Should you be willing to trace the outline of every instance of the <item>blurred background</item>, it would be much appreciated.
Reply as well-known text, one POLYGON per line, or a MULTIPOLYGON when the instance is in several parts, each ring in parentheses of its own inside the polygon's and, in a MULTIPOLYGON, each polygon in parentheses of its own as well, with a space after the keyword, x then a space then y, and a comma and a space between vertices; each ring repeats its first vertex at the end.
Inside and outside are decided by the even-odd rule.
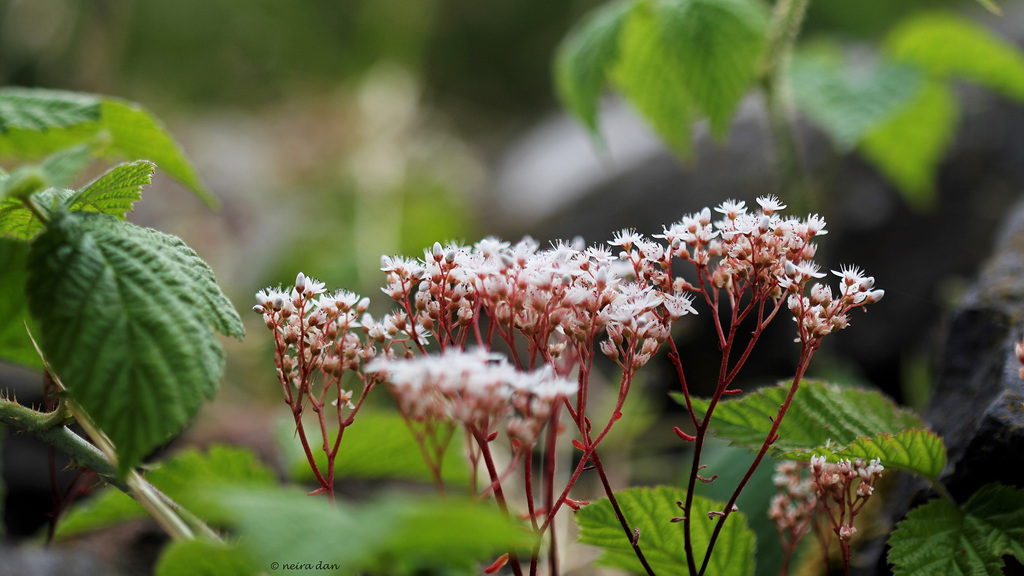
MULTIPOLYGON (((419 255, 436 240, 459 239, 471 242, 492 233, 513 240, 527 233, 545 241, 580 234, 589 242, 602 242, 623 226, 650 234, 687 212, 734 197, 749 203, 767 192, 764 131, 756 101, 745 103, 727 143, 716 146, 700 135, 695 162, 681 166, 624 106, 610 100, 604 123, 610 151, 600 156, 579 126, 565 117, 553 94, 550 69, 557 42, 600 0, 130 0, 0 0, 0 84, 104 93, 143 103, 168 125, 224 208, 212 214, 184 189, 160 176, 128 219, 183 237, 211 266, 248 326, 245 342, 227 342, 228 372, 216 402, 206 408, 184 440, 191 443, 230 442, 254 446, 270 463, 280 458, 275 431, 283 411, 273 368, 269 334, 249 308, 258 288, 292 282, 298 271, 373 298, 380 314, 389 304, 378 289, 380 254, 419 255)), ((818 158, 838 187, 822 210, 832 225, 819 259, 827 267, 852 262, 864 266, 887 292, 888 309, 853 318, 857 334, 843 334, 819 366, 819 375, 876 384, 905 402, 922 406, 927 398, 929 354, 943 316, 982 261, 1003 211, 1021 192, 1024 145, 1010 133, 1024 120, 1017 106, 965 89, 964 133, 951 157, 968 159, 940 175, 940 207, 927 215, 913 211, 858 159, 818 158), (964 225, 959 250, 935 260, 935 242, 967 213, 976 220, 964 225)), ((986 14, 971 0, 817 0, 811 4, 805 37, 827 35, 854 46, 874 41, 901 18, 917 10, 943 8, 965 12, 1012 40, 1023 31, 1021 2, 1005 1, 1002 19, 986 14)), ((11 538, 32 535, 44 521, 49 489, 27 496, 33 486, 48 486, 46 464, 9 455, 5 475, 23 499, 6 505, 5 519, 11 538)), ((685 462, 668 463, 651 447, 675 446, 670 423, 630 432, 642 447, 621 474, 622 485, 671 480, 685 462)), ((646 386, 659 392, 646 408, 649 424, 666 417, 664 393, 673 383, 655 370, 646 386)), ((792 373, 791 360, 755 359, 750 369, 761 383, 792 373)), ((29 398, 39 379, 21 374, 17 397, 29 398)), ((693 345, 693 362, 715 353, 693 345)))

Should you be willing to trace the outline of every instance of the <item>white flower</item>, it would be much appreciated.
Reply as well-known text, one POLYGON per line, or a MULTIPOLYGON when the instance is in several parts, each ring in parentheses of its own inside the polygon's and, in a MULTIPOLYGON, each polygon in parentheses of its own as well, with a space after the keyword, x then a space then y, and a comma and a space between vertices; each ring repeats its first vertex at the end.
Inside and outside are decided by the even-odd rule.
POLYGON ((788 207, 780 201, 777 197, 772 195, 768 196, 764 196, 757 198, 757 202, 761 207, 764 214, 770 216, 776 211, 784 209, 788 207))
POLYGON ((745 201, 736 201, 731 199, 723 202, 714 210, 724 215, 729 220, 734 220, 741 214, 746 213, 745 201))
POLYGON ((635 230, 629 229, 623 229, 615 234, 613 240, 608 244, 616 246, 621 246, 627 249, 631 248, 636 243, 642 241, 642 236, 638 234, 635 230))

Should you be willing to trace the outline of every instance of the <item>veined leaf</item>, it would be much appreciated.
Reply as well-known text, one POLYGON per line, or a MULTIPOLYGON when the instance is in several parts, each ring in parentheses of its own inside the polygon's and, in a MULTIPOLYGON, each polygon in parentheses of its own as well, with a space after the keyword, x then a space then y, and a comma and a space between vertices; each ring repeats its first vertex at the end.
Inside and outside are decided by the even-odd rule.
MULTIPOLYGON (((206 521, 222 526, 226 520, 219 506, 211 506, 207 499, 197 494, 196 486, 208 489, 229 487, 243 488, 276 487, 278 482, 274 473, 259 461, 255 454, 244 448, 214 445, 203 454, 193 449, 177 454, 161 463, 158 467, 146 473, 146 480, 176 502, 206 521)), ((113 487, 108 487, 93 498, 73 507, 57 526, 56 538, 63 538, 121 523, 132 519, 148 517, 148 513, 132 498, 113 487)))
POLYGON ((28 321, 30 327, 35 328, 28 313, 28 301, 26 291, 26 284, 28 275, 26 266, 29 248, 26 242, 0 236, 0 359, 32 368, 42 368, 42 364, 26 332, 25 322, 28 321))
POLYGON ((851 151, 865 136, 895 117, 918 99, 924 83, 922 73, 914 66, 882 61, 865 70, 850 75, 848 64, 840 57, 834 57, 820 49, 815 51, 802 51, 793 58, 790 75, 794 98, 799 109, 827 133, 839 150, 851 151))
POLYGON ((986 29, 964 18, 950 14, 930 13, 909 19, 891 32, 884 43, 886 52, 894 59, 911 63, 919 66, 935 77, 943 79, 953 75, 992 89, 1016 100, 1024 100, 1024 57, 1014 45, 996 36, 986 29))
MULTIPOLYGON (((0 236, 8 236, 23 240, 31 239, 44 228, 43 223, 22 202, 13 198, 7 198, 0 202, 0 236)), ((58 209, 74 193, 69 190, 53 188, 49 188, 33 195, 33 200, 39 207, 48 212, 52 212, 58 209)))
POLYGON ((143 107, 127 102, 111 99, 103 101, 102 109, 103 125, 111 136, 109 153, 131 159, 145 159, 154 162, 159 168, 194 192, 204 203, 213 208, 219 207, 219 202, 204 186, 178 145, 171 137, 162 123, 143 107))
MULTIPOLYGON (((935 480, 946 465, 946 451, 940 437, 927 430, 921 419, 910 411, 899 408, 879 392, 857 388, 843 388, 817 381, 804 381, 797 392, 778 430, 779 438, 772 446, 774 456, 791 459, 808 460, 814 455, 828 455, 831 461, 841 458, 879 458, 884 466, 907 470, 935 480)), ((732 444, 754 450, 760 448, 789 389, 789 383, 773 387, 764 388, 735 400, 726 400, 719 403, 712 417, 712 428, 717 436, 728 439, 732 444)), ((708 400, 693 398, 693 405, 699 417, 707 410, 708 400)))
POLYGON ((669 0, 656 4, 655 14, 666 51, 681 74, 687 95, 697 109, 708 115, 713 132, 719 135, 726 133, 739 102, 750 88, 755 76, 764 44, 769 15, 762 4, 751 0, 669 0))
POLYGON ((40 325, 40 342, 47 357, 68 388, 68 393, 108 435, 117 448, 121 473, 133 468, 149 450, 170 439, 194 416, 204 398, 212 397, 223 370, 223 351, 212 330, 240 338, 245 334, 236 311, 217 286, 209 267, 178 238, 122 222, 111 216, 82 212, 68 214, 57 213, 44 232, 34 240, 29 261, 29 308, 40 325))
POLYGON ((796 450, 779 456, 781 458, 809 461, 813 455, 825 456, 831 462, 846 459, 862 458, 866 460, 877 459, 887 468, 905 470, 935 481, 945 468, 947 456, 942 438, 929 430, 911 429, 894 434, 883 433, 871 438, 863 436, 856 439, 846 447, 817 448, 811 451, 796 450))
MULTIPOLYGON (((841 387, 814 380, 805 380, 801 384, 778 430, 779 440, 772 446, 776 452, 809 451, 830 443, 838 448, 847 446, 860 437, 872 437, 881 433, 897 433, 905 430, 926 428, 921 419, 910 411, 901 409, 879 392, 853 387, 841 387)), ((712 427, 717 437, 729 439, 731 444, 755 450, 760 448, 790 388, 789 382, 775 386, 762 388, 738 398, 719 402, 712 417, 712 427)), ((693 407, 701 418, 708 406, 708 400, 693 398, 693 407)), ((678 393, 672 396, 680 401, 678 393)))
POLYGON ((77 125, 98 121, 100 117, 100 100, 94 96, 69 92, 36 89, 4 88, 0 90, 0 133, 6 134, 14 130, 45 131, 56 128, 66 128, 77 125))
MULTIPOLYGON (((616 499, 630 527, 640 530, 639 544, 648 562, 657 574, 672 576, 689 576, 685 554, 683 523, 672 523, 671 518, 683 515, 676 502, 685 500, 685 490, 661 486, 654 488, 634 488, 615 493, 616 499)), ((580 509, 575 516, 580 532, 580 542, 602 548, 603 552, 597 564, 639 573, 644 571, 607 498, 603 498, 580 509)), ((727 520, 719 536, 706 573, 727 576, 748 576, 754 573, 756 544, 754 536, 747 526, 743 512, 732 512, 727 520)), ((726 504, 695 496, 692 505, 692 542, 697 566, 701 565, 717 519, 709 519, 708 512, 721 512, 726 504)))
POLYGON ((564 106, 579 118, 595 137, 599 138, 598 117, 599 100, 606 83, 609 71, 619 54, 619 39, 634 2, 627 0, 607 4, 596 10, 577 26, 562 42, 556 54, 554 66, 554 77, 556 90, 564 106))
POLYGON ((615 85, 651 125, 659 136, 680 156, 689 157, 692 151, 691 130, 691 107, 684 78, 678 66, 667 54, 658 24, 648 3, 639 3, 632 11, 621 34, 619 59, 611 72, 611 77, 615 85))
POLYGON ((219 203, 206 188, 176 142, 170 136, 161 122, 146 109, 136 104, 113 98, 37 89, 8 88, 0 90, 0 155, 37 159, 80 144, 93 152, 127 160, 144 159, 152 161, 168 174, 188 188, 209 206, 216 208, 219 203))
POLYGON ((1002 574, 1003 555, 1011 554, 1019 560, 1024 560, 1024 491, 996 484, 989 484, 978 491, 960 508, 948 500, 937 499, 910 511, 889 539, 888 562, 894 564, 894 575, 937 576, 970 576, 980 574, 998 576, 1002 574))
POLYGON ((958 106, 952 90, 944 81, 928 80, 913 103, 867 133, 859 144, 860 153, 869 161, 899 189, 908 203, 917 208, 927 208, 933 204, 936 172, 954 136, 958 120, 958 106))
POLYGON ((83 188, 69 199, 69 211, 82 210, 99 212, 113 215, 124 221, 126 213, 131 211, 135 202, 141 199, 141 189, 150 184, 156 167, 154 163, 144 160, 137 161, 116 166, 83 188))

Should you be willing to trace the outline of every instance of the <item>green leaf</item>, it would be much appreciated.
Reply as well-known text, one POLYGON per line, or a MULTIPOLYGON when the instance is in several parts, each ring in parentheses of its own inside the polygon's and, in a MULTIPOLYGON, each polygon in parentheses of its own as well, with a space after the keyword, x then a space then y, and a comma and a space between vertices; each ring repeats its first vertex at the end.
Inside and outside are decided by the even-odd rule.
POLYGON ((265 572, 262 568, 255 566, 237 546, 200 540, 172 541, 163 551, 154 569, 155 576, 250 576, 265 572))
MULTIPOLYGON (((639 544, 648 562, 657 574, 671 576, 689 576, 684 554, 685 546, 682 523, 672 523, 671 518, 683 515, 676 502, 685 500, 685 490, 667 487, 633 488, 615 494, 618 503, 630 526, 640 530, 639 544)), ((609 500, 604 498, 581 508, 575 517, 580 530, 580 541, 603 549, 597 564, 643 574, 643 568, 615 515, 609 500)), ((756 543, 742 512, 732 512, 719 536, 706 573, 724 576, 749 576, 754 572, 756 543)), ((693 500, 691 530, 696 565, 701 564, 717 519, 708 519, 707 512, 722 510, 726 504, 695 496, 693 500)))
POLYGON ((26 331, 25 322, 29 321, 29 326, 35 328, 28 313, 28 302, 26 290, 26 283, 28 278, 27 263, 29 248, 27 243, 0 236, 0 360, 12 362, 31 368, 38 369, 42 368, 42 363, 33 347, 26 331))
MULTIPOLYGON (((879 392, 855 387, 841 387, 814 380, 805 380, 801 384, 778 431, 780 438, 773 446, 776 451, 812 450, 828 443, 845 447, 860 437, 926 427, 921 419, 910 411, 901 409, 879 392)), ((755 450, 759 449, 772 425, 771 418, 775 417, 790 388, 789 382, 775 386, 762 388, 736 399, 725 400, 718 404, 712 417, 712 428, 718 437, 729 439, 732 444, 755 450)), ((693 407, 701 418, 708 405, 708 399, 693 398, 693 407)), ((672 396, 680 401, 678 393, 672 396)))
POLYGON ((413 575, 428 572, 449 574, 451 570, 471 567, 476 564, 489 564, 512 547, 524 551, 534 543, 533 536, 522 527, 514 524, 503 517, 495 507, 458 499, 449 498, 443 501, 398 499, 382 502, 367 508, 362 515, 367 519, 390 515, 396 519, 393 530, 377 555, 377 559, 372 569, 375 574, 406 574, 413 575))
POLYGON ((899 524, 889 540, 890 548, 887 560, 894 565, 894 575, 936 576, 975 575, 982 574, 997 576, 1002 575, 1003 555, 1010 554, 1020 560, 1024 560, 1024 491, 990 483, 978 491, 961 508, 945 499, 934 500, 909 512, 906 518, 899 524))
POLYGON ((125 214, 133 209, 134 203, 140 200, 142 188, 150 184, 156 167, 154 163, 144 160, 137 161, 116 166, 83 188, 69 199, 69 211, 84 210, 114 215, 121 220, 125 220, 125 214))
POLYGON ((860 153, 898 188, 910 205, 922 209, 930 207, 935 201, 935 176, 942 160, 955 135, 955 131, 958 121, 958 106, 952 90, 946 83, 938 81, 928 81, 912 104, 869 132, 860 143, 860 153))
MULTIPOLYGON (((191 449, 171 457, 146 474, 147 481, 194 514, 213 524, 225 525, 227 521, 220 506, 213 505, 197 491, 197 486, 204 490, 226 487, 245 488, 274 487, 278 484, 274 473, 259 461, 256 455, 244 448, 214 445, 204 453, 191 449)), ((108 487, 93 498, 71 509, 58 525, 56 537, 63 538, 148 516, 147 512, 133 499, 115 488, 108 487)))
POLYGON ((412 500, 398 496, 360 507, 340 503, 335 510, 322 498, 311 498, 298 492, 279 490, 232 490, 217 493, 216 498, 234 518, 241 545, 259 567, 289 567, 287 574, 352 574, 366 572, 392 575, 426 573, 450 573, 447 569, 473 562, 489 562, 511 547, 527 547, 533 539, 506 520, 495 508, 457 500, 412 500))
POLYGON ((171 137, 162 123, 143 107, 127 102, 110 99, 103 101, 102 110, 103 123, 111 138, 109 152, 130 159, 147 159, 155 163, 159 168, 194 192, 202 201, 212 208, 218 208, 219 202, 205 187, 178 145, 171 137))
POLYGON ((648 3, 639 3, 631 13, 620 38, 620 58, 609 74, 614 84, 626 97, 674 152, 685 159, 692 154, 691 127, 691 107, 684 78, 678 66, 667 54, 658 24, 648 3))
POLYGON ((598 110, 600 97, 607 81, 608 71, 619 56, 619 37, 634 5, 632 1, 610 2, 596 10, 578 25, 561 43, 556 53, 554 67, 555 89, 564 106, 579 118, 595 137, 599 137, 598 122, 598 110))
POLYGON ((34 240, 29 259, 30 311, 40 324, 42 350, 63 380, 69 394, 108 435, 118 449, 120 472, 133 468, 147 452, 170 439, 194 416, 204 398, 212 397, 223 370, 224 354, 211 329, 240 338, 245 334, 236 311, 219 289, 208 266, 178 238, 122 222, 111 216, 84 212, 55 215, 45 231, 34 240))
MULTIPOLYGON (((419 481, 427 483, 433 482, 433 477, 425 463, 419 447, 400 415, 394 412, 364 410, 360 412, 352 425, 346 429, 341 450, 337 459, 335 477, 340 478, 385 479, 399 479, 419 481), (387 458, 381 458, 381 454, 388 454, 387 458)), ((279 441, 292 479, 296 481, 313 481, 314 477, 304 453, 295 437, 294 421, 288 420, 282 422, 279 435, 279 441)), ((456 444, 447 451, 442 464, 442 479, 448 484, 465 485, 469 477, 468 467, 456 444)), ((322 450, 316 450, 314 454, 321 469, 325 470, 326 456, 322 450)))
POLYGON ((764 44, 768 21, 768 15, 763 4, 749 0, 670 0, 656 4, 655 13, 666 52, 672 60, 671 65, 679 70, 686 89, 686 95, 698 109, 708 115, 714 134, 723 135, 727 132, 737 107, 753 83, 764 44))
MULTIPOLYGON (((30 240, 45 227, 32 211, 27 208, 23 202, 12 198, 8 198, 0 202, 0 235, 7 236, 22 240, 30 240)), ((37 206, 47 212, 51 213, 63 205, 66 199, 72 195, 72 191, 54 188, 50 188, 40 192, 36 192, 32 197, 37 206)))
MULTIPOLYGON (((945 449, 940 438, 927 430, 921 419, 910 411, 898 407, 879 392, 852 387, 840 387, 817 381, 803 381, 778 430, 779 438, 772 446, 775 457, 808 460, 813 454, 831 454, 837 457, 856 457, 879 458, 884 466, 907 470, 934 480, 947 463, 945 449)), ((777 386, 764 388, 735 400, 726 400, 718 404, 712 417, 712 428, 717 436, 730 440, 731 444, 756 450, 760 448, 789 390, 789 383, 777 386)), ((693 398, 694 409, 701 418, 708 405, 708 400, 693 398)))
POLYGON ((92 148, 85 144, 79 144, 59 151, 45 159, 39 166, 40 170, 46 179, 48 187, 65 188, 71 186, 75 179, 84 169, 93 156, 92 148))
POLYGON ((914 429, 893 434, 883 433, 871 438, 865 436, 857 438, 849 445, 840 449, 820 448, 810 451, 795 451, 780 455, 781 458, 808 461, 815 455, 827 456, 829 461, 835 462, 839 459, 862 458, 868 460, 878 458, 886 468, 899 469, 914 473, 935 481, 945 468, 947 457, 945 447, 941 437, 928 430, 914 429))
POLYGON ((81 124, 98 121, 100 117, 100 100, 90 95, 40 89, 4 88, 0 90, 0 133, 6 134, 15 130, 46 131, 55 128, 66 128, 81 124))
POLYGON ((885 50, 892 58, 917 65, 936 78, 959 77, 992 89, 1016 100, 1024 100, 1024 57, 1014 45, 998 37, 983 27, 959 16, 943 13, 928 13, 909 19, 893 30, 884 42, 885 50))
POLYGON ((151 160, 170 176, 188 188, 209 206, 215 209, 219 204, 206 188, 176 142, 171 138, 163 124, 146 109, 136 104, 118 99, 55 91, 17 88, 0 90, 0 155, 37 159, 79 144, 94 152, 100 152, 109 157, 132 160, 139 159, 151 160))
POLYGON ((798 108, 825 131, 840 150, 850 151, 869 133, 909 106, 917 99, 923 84, 923 74, 914 66, 884 61, 877 63, 869 69, 851 71, 849 64, 820 48, 801 51, 793 59, 790 75, 794 98, 798 108))

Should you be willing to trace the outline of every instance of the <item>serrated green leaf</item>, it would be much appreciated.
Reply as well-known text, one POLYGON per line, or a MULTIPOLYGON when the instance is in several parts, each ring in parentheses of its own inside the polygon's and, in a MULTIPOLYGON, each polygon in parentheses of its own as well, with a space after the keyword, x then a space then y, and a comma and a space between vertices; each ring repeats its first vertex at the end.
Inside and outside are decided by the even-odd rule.
POLYGON ((150 184, 156 167, 154 163, 144 160, 136 161, 116 166, 83 188, 69 199, 69 211, 82 210, 99 212, 116 216, 119 220, 124 220, 126 213, 131 211, 135 202, 140 201, 142 188, 150 184))
MULTIPOLYGON (((671 576, 689 576, 685 554, 683 523, 672 523, 671 518, 683 515, 676 502, 685 500, 685 490, 661 486, 654 488, 632 488, 615 494, 618 503, 629 525, 640 530, 639 544, 648 562, 657 574, 671 576)), ((603 551, 598 564, 639 573, 644 571, 607 498, 603 498, 580 509, 575 516, 580 532, 580 542, 600 547, 603 551)), ((742 512, 733 512, 727 520, 719 536, 706 573, 724 576, 748 576, 754 573, 756 543, 742 512)), ((722 510, 726 504, 695 496, 693 500, 691 530, 696 565, 701 565, 717 519, 708 519, 707 512, 722 510)))
POLYGON ((790 76, 794 99, 799 109, 823 129, 841 151, 850 151, 871 131, 884 124, 916 100, 923 86, 924 79, 920 70, 913 66, 883 61, 866 70, 858 70, 854 74, 846 62, 822 51, 822 49, 801 51, 793 59, 790 76))
POLYGON ((209 206, 215 209, 219 204, 206 188, 188 160, 161 122, 143 107, 127 101, 84 94, 18 88, 0 90, 0 155, 31 159, 38 159, 73 146, 81 145, 112 157, 131 160, 144 159, 153 161, 167 174, 187 187, 209 206))
POLYGON ((938 168, 955 134, 959 114, 957 102, 951 88, 942 81, 928 81, 912 104, 869 132, 859 143, 860 153, 896 186, 910 205, 922 209, 930 207, 935 201, 935 179, 938 168))
POLYGON ((253 576, 257 574, 265 573, 264 568, 255 566, 237 546, 200 540, 172 541, 163 551, 154 569, 155 576, 253 576))
POLYGON ((3 88, 0 92, 0 133, 4 134, 17 130, 45 131, 55 128, 67 128, 76 125, 99 121, 100 115, 100 100, 90 95, 41 89, 3 88))
POLYGON ((171 137, 162 123, 143 107, 127 102, 110 99, 103 101, 102 110, 103 125, 111 136, 109 152, 130 159, 144 159, 153 161, 159 168, 194 192, 202 201, 212 208, 219 207, 219 202, 205 187, 178 145, 171 137))
MULTIPOLYGON (((433 482, 433 476, 423 460, 421 450, 399 414, 394 412, 370 411, 364 409, 359 414, 352 425, 346 429, 342 446, 336 461, 336 478, 397 479, 420 481, 427 483, 433 482), (387 454, 388 458, 381 458, 380 454, 387 454)), ((279 433, 279 442, 293 480, 305 482, 315 479, 304 453, 295 437, 295 426, 292 420, 282 421, 279 433)), ((468 467, 456 443, 446 454, 442 463, 442 479, 448 484, 465 485, 469 477, 468 467)), ((322 450, 315 450, 314 455, 321 470, 326 468, 326 456, 322 450)))
MULTIPOLYGON (((853 387, 841 387, 820 381, 806 380, 801 383, 778 431, 780 437, 773 447, 776 452, 787 452, 813 449, 831 443, 838 448, 847 446, 859 437, 871 437, 881 433, 895 433, 905 430, 926 428, 920 418, 910 411, 899 408, 889 399, 877 391, 853 387)), ((725 400, 718 404, 712 417, 711 427, 716 436, 730 440, 731 444, 756 450, 760 448, 790 388, 789 382, 775 386, 762 388, 736 399, 725 400)), ((693 407, 701 418, 708 405, 708 399, 693 398, 693 407)), ((679 401, 679 394, 672 394, 679 401)))
POLYGON ((942 473, 947 461, 947 455, 942 438, 929 430, 913 429, 894 434, 884 433, 871 438, 863 436, 856 439, 846 447, 834 448, 818 448, 811 451, 802 450, 781 454, 780 458, 808 461, 815 455, 826 456, 831 463, 841 459, 863 458, 867 460, 879 459, 886 468, 903 470, 917 474, 934 481, 942 473))
POLYGON ((27 243, 9 238, 0 237, 0 360, 12 362, 31 368, 38 369, 42 368, 42 363, 37 354, 26 331, 26 321, 33 330, 34 325, 28 312, 28 302, 26 290, 26 284, 28 276, 27 263, 29 248, 27 243))
POLYGON ((619 38, 633 5, 632 0, 608 3, 596 10, 579 24, 561 43, 555 56, 554 71, 555 89, 564 106, 579 118, 595 137, 599 137, 598 120, 598 109, 600 97, 607 81, 609 69, 619 56, 619 38))
POLYGON ((996 484, 990 484, 977 491, 961 508, 945 499, 934 500, 909 512, 890 537, 888 558, 895 575, 934 576, 980 575, 999 576, 1003 573, 1003 555, 1011 554, 1019 560, 1024 560, 1024 491, 996 484))
POLYGON ((656 4, 655 14, 666 51, 681 74, 686 91, 694 106, 708 116, 714 133, 725 135, 738 105, 753 83, 764 44, 768 21, 768 15, 763 4, 749 0, 669 0, 656 4))
POLYGON ((462 565, 469 561, 490 563, 493 558, 512 547, 528 546, 533 540, 519 528, 504 519, 494 507, 452 499, 444 500, 413 500, 397 497, 358 507, 342 503, 335 510, 322 498, 311 498, 295 491, 270 490, 231 490, 217 493, 216 498, 234 518, 241 545, 260 567, 295 565, 288 574, 353 574, 365 572, 394 575, 425 573, 448 573, 449 567, 462 565))
POLYGON ((195 415, 204 398, 212 397, 223 370, 224 356, 212 330, 241 338, 244 332, 236 311, 219 289, 208 266, 178 238, 122 222, 111 216, 84 212, 55 215, 44 232, 34 240, 29 259, 30 311, 39 322, 41 347, 73 398, 108 435, 117 448, 121 473, 133 468, 149 450, 169 440, 195 415))
MULTIPOLYGON (((12 198, 8 198, 0 202, 0 236, 8 236, 22 240, 30 240, 44 228, 43 223, 20 201, 12 198)), ((39 207, 51 212, 63 204, 65 200, 72 195, 72 191, 63 189, 50 188, 33 195, 33 199, 39 207)))
POLYGON ((684 78, 678 66, 667 54, 658 24, 648 3, 639 3, 631 12, 624 28, 620 35, 619 58, 609 74, 613 83, 626 97, 674 152, 685 159, 692 154, 691 127, 691 107, 684 78))
MULTIPOLYGON (((226 520, 219 506, 211 505, 207 499, 196 494, 197 485, 205 489, 225 487, 245 488, 272 487, 278 485, 274 473, 259 461, 255 454, 245 448, 213 445, 204 453, 191 449, 171 457, 146 474, 147 481, 194 514, 213 524, 224 525, 226 520)), ((147 513, 133 498, 109 486, 93 498, 71 509, 58 525, 55 538, 63 538, 117 524, 128 520, 148 517, 147 513)))
POLYGON ((959 16, 943 13, 930 13, 914 17, 901 24, 890 33, 884 43, 885 51, 894 59, 908 62, 919 66, 935 77, 942 79, 954 76, 988 87, 1016 100, 1024 100, 1024 57, 1014 45, 1002 39, 983 27, 959 16))

